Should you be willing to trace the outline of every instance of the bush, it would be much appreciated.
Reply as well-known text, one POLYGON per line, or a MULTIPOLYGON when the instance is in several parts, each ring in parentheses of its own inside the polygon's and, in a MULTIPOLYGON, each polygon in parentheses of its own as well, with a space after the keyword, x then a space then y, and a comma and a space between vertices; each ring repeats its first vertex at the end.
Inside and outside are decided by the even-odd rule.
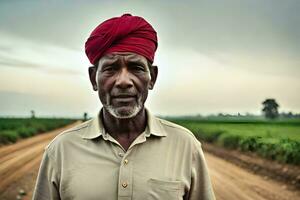
POLYGON ((257 149, 258 154, 262 156, 263 157, 273 160, 277 159, 276 158, 276 153, 277 155, 276 149, 276 145, 278 144, 274 143, 262 142, 260 147, 261 148, 257 149))
POLYGON ((9 143, 13 143, 17 141, 18 137, 18 133, 16 131, 8 130, 3 130, 5 131, 1 131, 0 134, 0 143, 6 144, 9 143))
POLYGON ((24 126, 20 127, 18 130, 17 128, 17 132, 21 138, 25 138, 35 135, 37 133, 37 129, 34 127, 25 127, 24 126))
POLYGON ((36 126, 34 126, 36 130, 36 132, 41 133, 42 132, 46 132, 47 130, 46 125, 41 123, 37 124, 34 125, 36 126))
POLYGON ((20 128, 16 130, 18 134, 21 138, 25 138, 31 136, 29 132, 28 133, 28 128, 27 128, 24 126, 20 127, 20 128))
POLYGON ((213 131, 207 134, 204 134, 205 138, 204 139, 208 142, 213 143, 217 141, 220 136, 225 132, 223 131, 213 131))
POLYGON ((223 134, 218 138, 218 142, 221 146, 232 149, 237 149, 239 147, 239 143, 242 138, 242 136, 229 134, 223 134))
POLYGON ((294 141, 290 139, 281 139, 276 147, 276 152, 277 152, 276 156, 276 160, 280 161, 280 162, 296 164, 300 164, 300 142, 294 141))
POLYGON ((240 150, 245 151, 249 151, 254 152, 258 150, 261 146, 261 140, 260 142, 261 137, 255 136, 251 136, 253 137, 245 137, 240 140, 239 145, 240 150))

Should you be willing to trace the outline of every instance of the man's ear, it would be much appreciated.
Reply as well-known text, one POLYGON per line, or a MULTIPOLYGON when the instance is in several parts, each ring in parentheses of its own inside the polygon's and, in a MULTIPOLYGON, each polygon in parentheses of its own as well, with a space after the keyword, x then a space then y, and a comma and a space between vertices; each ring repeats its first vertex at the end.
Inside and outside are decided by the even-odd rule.
POLYGON ((154 65, 152 65, 150 69, 150 73, 151 77, 150 83, 148 89, 152 90, 154 87, 155 83, 157 79, 158 73, 158 67, 154 65))
POLYGON ((95 66, 90 66, 88 69, 90 81, 92 85, 94 91, 97 91, 98 90, 96 77, 97 71, 97 67, 95 66))

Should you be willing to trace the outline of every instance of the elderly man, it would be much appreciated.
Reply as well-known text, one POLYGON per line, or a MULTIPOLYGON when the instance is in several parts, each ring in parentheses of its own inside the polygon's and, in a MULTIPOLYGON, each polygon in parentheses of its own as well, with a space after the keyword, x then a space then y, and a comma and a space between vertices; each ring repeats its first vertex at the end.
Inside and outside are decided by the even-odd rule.
POLYGON ((99 25, 91 34, 86 43, 86 53, 90 61, 94 66, 89 68, 90 80, 94 90, 98 92, 99 98, 103 106, 97 117, 62 133, 58 136, 46 147, 39 173, 33 199, 40 200, 58 199, 67 200, 141 200, 145 199, 152 200, 208 200, 215 199, 209 177, 206 164, 200 144, 189 130, 167 121, 154 117, 144 106, 149 90, 153 89, 158 73, 158 68, 152 65, 157 45, 157 39, 156 32, 149 23, 140 17, 125 14, 108 20, 99 25))

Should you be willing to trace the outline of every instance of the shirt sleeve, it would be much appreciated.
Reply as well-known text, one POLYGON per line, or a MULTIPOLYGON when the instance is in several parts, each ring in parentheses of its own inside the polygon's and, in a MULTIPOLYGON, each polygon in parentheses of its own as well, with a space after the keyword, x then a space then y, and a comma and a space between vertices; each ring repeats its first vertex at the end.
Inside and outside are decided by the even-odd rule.
POLYGON ((44 153, 39 170, 37 179, 34 191, 33 190, 33 195, 32 200, 60 200, 59 189, 58 179, 57 177, 58 175, 56 169, 55 171, 55 167, 54 160, 48 154, 47 149, 44 153))
POLYGON ((215 196, 213 190, 211 182, 209 175, 207 166, 201 146, 200 142, 197 141, 196 149, 195 149, 193 157, 192 170, 192 176, 191 185, 188 197, 187 199, 190 200, 215 200, 215 196))

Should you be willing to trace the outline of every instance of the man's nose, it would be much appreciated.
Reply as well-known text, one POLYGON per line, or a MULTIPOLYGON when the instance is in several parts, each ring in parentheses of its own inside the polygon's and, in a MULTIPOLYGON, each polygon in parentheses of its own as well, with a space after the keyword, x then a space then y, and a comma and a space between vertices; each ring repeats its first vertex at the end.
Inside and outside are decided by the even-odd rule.
POLYGON ((121 67, 120 72, 117 77, 115 84, 117 87, 124 88, 128 88, 133 86, 133 84, 130 73, 127 69, 128 68, 122 68, 121 67))

